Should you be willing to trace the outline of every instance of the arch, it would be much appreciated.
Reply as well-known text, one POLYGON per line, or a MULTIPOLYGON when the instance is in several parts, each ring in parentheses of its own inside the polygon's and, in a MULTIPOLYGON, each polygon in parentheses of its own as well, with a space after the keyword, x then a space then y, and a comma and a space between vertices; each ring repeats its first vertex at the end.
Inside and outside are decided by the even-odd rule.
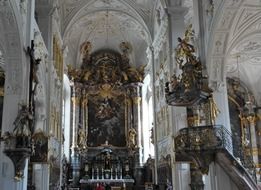
POLYGON ((260 33, 260 29, 257 27, 255 27, 255 32, 254 30, 250 31, 248 29, 258 25, 255 23, 260 22, 260 14, 256 13, 254 17, 246 22, 241 20, 242 12, 249 8, 251 10, 252 7, 248 4, 246 4, 242 1, 234 2, 230 2, 222 1, 218 6, 214 13, 216 13, 213 19, 212 25, 208 41, 208 45, 207 60, 208 63, 207 68, 209 77, 209 81, 210 87, 214 90, 218 91, 224 85, 226 81, 226 66, 229 54, 238 44, 254 35, 258 35, 260 33), (237 30, 237 26, 240 21, 243 23, 241 29, 237 30))
MULTIPOLYGON (((135 15, 137 15, 137 17, 134 16, 129 14, 129 13, 115 9, 108 9, 110 11, 115 11, 119 12, 119 11, 125 14, 133 19, 141 25, 145 30, 146 31, 149 38, 147 43, 150 44, 152 43, 152 37, 148 26, 144 20, 141 14, 132 6, 125 0, 120 0, 122 4, 130 9, 134 14, 135 15)), ((75 21, 79 19, 78 17, 82 11, 83 10, 95 2, 95 0, 93 0, 83 6, 79 9, 77 11, 71 18, 66 25, 64 29, 63 36, 66 37, 67 33, 67 32, 72 26, 75 21)), ((87 13, 83 15, 85 16, 91 14, 93 14, 100 11, 106 11, 107 9, 103 8, 99 8, 95 10, 87 13)))
POLYGON ((3 25, 2 34, 0 32, 0 42, 4 42, 1 45, 3 52, 6 64, 5 68, 6 74, 6 93, 20 95, 25 97, 26 93, 22 88, 21 83, 23 81, 23 74, 26 73, 25 57, 23 53, 23 49, 22 47, 23 41, 22 32, 22 28, 21 24, 22 22, 16 2, 12 1, 6 1, 4 10, 1 10, 2 15, 5 15, 0 17, 0 21, 3 25))

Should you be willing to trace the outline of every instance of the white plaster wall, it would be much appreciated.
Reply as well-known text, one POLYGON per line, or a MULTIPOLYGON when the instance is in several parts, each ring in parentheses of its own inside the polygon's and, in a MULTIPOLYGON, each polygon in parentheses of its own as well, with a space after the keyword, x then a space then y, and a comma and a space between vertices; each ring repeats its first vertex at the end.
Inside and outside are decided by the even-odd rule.
POLYGON ((189 164, 183 163, 178 163, 174 166, 175 172, 174 171, 175 176, 175 180, 174 189, 181 190, 190 190, 190 168, 189 164))
POLYGON ((216 178, 217 190, 239 190, 235 184, 222 168, 217 164, 215 166, 216 174, 216 178))
POLYGON ((37 190, 47 190, 49 187, 49 165, 47 164, 34 164, 33 167, 34 172, 33 176, 35 184, 34 184, 37 190))
POLYGON ((224 170, 224 169, 219 166, 218 164, 213 162, 210 166, 209 169, 209 174, 205 176, 204 175, 204 179, 205 189, 208 190, 239 190, 239 189, 232 180, 227 174, 224 170))

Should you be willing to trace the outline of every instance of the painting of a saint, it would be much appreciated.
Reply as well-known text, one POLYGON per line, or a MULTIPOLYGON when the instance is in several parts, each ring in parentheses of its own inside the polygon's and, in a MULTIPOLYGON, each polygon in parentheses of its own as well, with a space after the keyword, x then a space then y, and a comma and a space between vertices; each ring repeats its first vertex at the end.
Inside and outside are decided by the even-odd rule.
POLYGON ((108 97, 104 98, 95 96, 90 96, 88 103, 88 119, 89 117, 88 124, 88 140, 87 145, 90 147, 94 147, 99 146, 103 144, 107 141, 111 145, 115 146, 122 147, 126 146, 125 131, 125 96, 120 96, 108 98, 108 97))

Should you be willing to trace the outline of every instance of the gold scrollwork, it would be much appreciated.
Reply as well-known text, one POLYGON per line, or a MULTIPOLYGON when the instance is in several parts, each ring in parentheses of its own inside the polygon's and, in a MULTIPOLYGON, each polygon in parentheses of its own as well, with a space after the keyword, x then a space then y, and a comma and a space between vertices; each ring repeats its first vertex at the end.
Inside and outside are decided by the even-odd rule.
POLYGON ((190 127, 195 126, 199 126, 200 124, 200 116, 198 115, 193 115, 195 116, 187 117, 188 126, 190 127))
POLYGON ((88 98, 86 97, 85 96, 82 100, 82 102, 81 102, 83 107, 86 106, 87 106, 88 102, 88 98))
POLYGON ((71 97, 72 104, 75 105, 79 105, 80 103, 79 97, 71 97))
POLYGON ((0 96, 4 96, 4 88, 0 88, 0 96))
POLYGON ((247 116, 247 119, 251 126, 256 125, 257 117, 254 115, 249 115, 251 116, 247 116))
POLYGON ((215 124, 215 119, 216 121, 217 116, 220 112, 220 111, 217 106, 215 102, 213 97, 212 96, 209 98, 210 112, 210 117, 212 124, 215 124))
POLYGON ((59 75, 60 80, 62 80, 63 72, 63 57, 62 50, 60 46, 59 42, 56 36, 54 36, 53 39, 53 55, 54 65, 56 69, 57 73, 58 77, 59 75))
POLYGON ((261 156, 261 149, 256 147, 257 148, 251 148, 253 149, 249 148, 245 148, 244 151, 245 155, 250 156, 261 156))
POLYGON ((140 98, 142 97, 133 97, 132 100, 133 98, 133 103, 136 105, 140 105, 142 99, 140 98))

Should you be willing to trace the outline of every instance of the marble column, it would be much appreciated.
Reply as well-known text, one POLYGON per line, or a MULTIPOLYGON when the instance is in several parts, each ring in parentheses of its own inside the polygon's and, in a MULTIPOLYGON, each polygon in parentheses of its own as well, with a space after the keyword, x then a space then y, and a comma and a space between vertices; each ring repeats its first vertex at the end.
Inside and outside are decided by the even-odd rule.
POLYGON ((71 154, 71 161, 72 173, 73 183, 72 181, 73 186, 76 186, 78 184, 80 176, 80 158, 77 141, 78 141, 78 132, 79 114, 79 101, 80 89, 76 86, 78 85, 73 84, 71 88, 73 89, 71 89, 72 95, 71 93, 72 109, 72 135, 71 154))

